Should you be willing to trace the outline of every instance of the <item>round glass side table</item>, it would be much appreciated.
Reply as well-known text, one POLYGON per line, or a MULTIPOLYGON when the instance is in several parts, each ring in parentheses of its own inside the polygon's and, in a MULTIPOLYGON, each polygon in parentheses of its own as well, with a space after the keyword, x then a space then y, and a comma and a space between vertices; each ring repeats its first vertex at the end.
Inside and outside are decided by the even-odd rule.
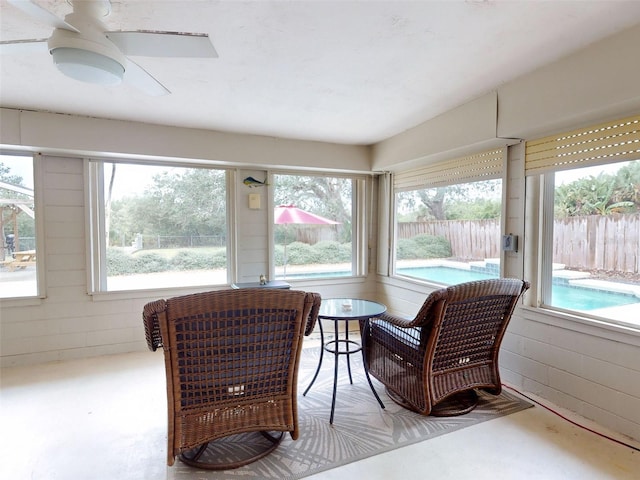
MULTIPOLYGON (((357 353, 362 351, 362 344, 349 338, 349 322, 353 320, 362 320, 378 316, 386 312, 386 306, 377 302, 353 298, 323 298, 318 315, 318 324, 320 329, 321 347, 318 367, 309 385, 303 393, 305 397, 317 378, 322 365, 324 350, 334 355, 334 373, 333 392, 330 419, 330 424, 333 423, 336 399, 339 361, 341 354, 346 357, 350 383, 353 384, 350 361, 350 355, 357 353), (333 320, 335 335, 333 340, 325 342, 322 320, 333 320), (339 329, 341 321, 344 325, 344 338, 340 337, 339 329)), ((372 392, 381 407, 385 408, 373 386, 365 364, 365 375, 372 392)))

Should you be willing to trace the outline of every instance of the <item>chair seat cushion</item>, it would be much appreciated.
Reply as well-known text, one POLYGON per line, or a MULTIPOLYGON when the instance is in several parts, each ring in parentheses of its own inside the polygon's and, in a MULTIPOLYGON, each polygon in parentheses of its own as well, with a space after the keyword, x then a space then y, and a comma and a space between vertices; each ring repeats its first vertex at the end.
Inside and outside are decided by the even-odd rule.
POLYGON ((415 366, 420 366, 424 357, 424 346, 421 346, 422 327, 401 328, 381 319, 379 319, 371 323, 371 341, 375 344, 379 344, 383 346, 391 352, 397 357, 415 366))

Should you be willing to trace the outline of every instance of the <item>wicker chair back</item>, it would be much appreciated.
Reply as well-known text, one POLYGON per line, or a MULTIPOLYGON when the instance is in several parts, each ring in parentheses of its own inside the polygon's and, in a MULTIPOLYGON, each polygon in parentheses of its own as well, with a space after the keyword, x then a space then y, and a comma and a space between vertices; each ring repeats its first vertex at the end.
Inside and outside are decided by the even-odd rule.
POLYGON ((168 433, 168 464, 173 465, 175 457, 220 438, 245 432, 289 432, 294 440, 298 437, 297 398, 297 375, 304 332, 313 328, 320 304, 319 294, 291 290, 263 289, 234 289, 192 294, 149 303, 144 307, 143 318, 148 346, 153 351, 162 346, 165 358, 169 420, 168 433))
POLYGON ((430 294, 414 319, 409 320, 387 313, 363 324, 364 355, 369 373, 384 384, 392 399, 406 407, 426 415, 454 415, 466 413, 474 408, 477 401, 476 389, 483 389, 495 394, 502 392, 498 364, 498 354, 503 337, 518 299, 529 287, 528 282, 516 279, 492 279, 459 284, 438 290, 430 294))

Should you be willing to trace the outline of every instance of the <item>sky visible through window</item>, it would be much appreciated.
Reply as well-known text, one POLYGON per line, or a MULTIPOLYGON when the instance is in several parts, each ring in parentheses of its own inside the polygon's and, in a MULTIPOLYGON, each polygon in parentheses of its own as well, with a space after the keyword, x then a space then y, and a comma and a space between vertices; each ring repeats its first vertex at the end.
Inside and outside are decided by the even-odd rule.
POLYGON ((27 188, 33 189, 33 160, 31 156, 22 156, 6 155, 0 155, 0 162, 10 169, 7 175, 17 175, 23 178, 22 185, 27 188))

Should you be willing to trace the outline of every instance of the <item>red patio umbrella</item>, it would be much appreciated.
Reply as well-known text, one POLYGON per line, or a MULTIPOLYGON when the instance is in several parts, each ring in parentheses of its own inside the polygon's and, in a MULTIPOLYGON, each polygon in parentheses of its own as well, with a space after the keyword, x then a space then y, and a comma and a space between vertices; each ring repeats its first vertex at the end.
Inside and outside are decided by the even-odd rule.
POLYGON ((341 222, 334 221, 298 208, 292 205, 282 205, 275 208, 274 215, 274 224, 320 224, 325 225, 334 224, 338 224, 341 222))
MULTIPOLYGON (((274 209, 274 224, 301 224, 324 225, 340 224, 341 223, 306 211, 298 208, 292 205, 280 205, 274 209)), ((286 272, 287 256, 286 251, 287 245, 285 242, 284 249, 284 276, 286 279, 286 272)))

